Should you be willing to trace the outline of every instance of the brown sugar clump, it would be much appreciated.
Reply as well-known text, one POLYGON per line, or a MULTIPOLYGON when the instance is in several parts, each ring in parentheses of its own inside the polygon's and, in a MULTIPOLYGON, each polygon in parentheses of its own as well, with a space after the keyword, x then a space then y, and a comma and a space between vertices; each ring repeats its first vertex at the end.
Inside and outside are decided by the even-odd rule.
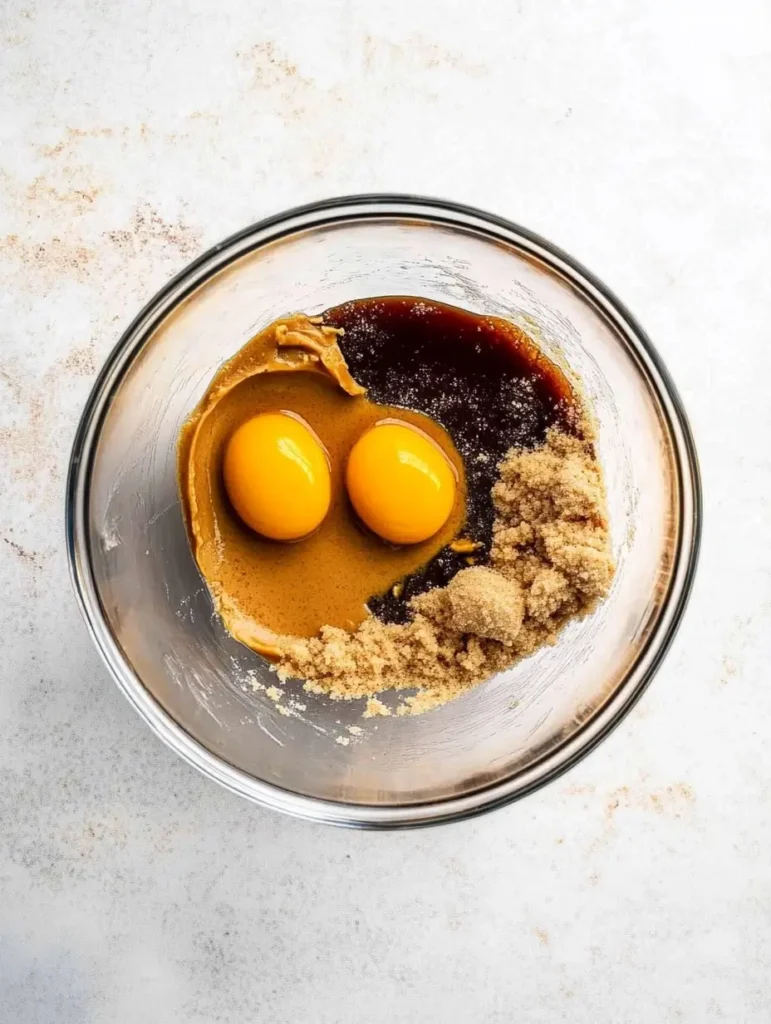
MULTIPOLYGON (((557 639, 567 621, 588 615, 608 592, 614 574, 602 473, 591 443, 552 428, 540 449, 510 451, 501 463, 493 494, 496 515, 489 564, 463 570, 446 586, 419 595, 411 601, 412 620, 404 624, 386 624, 372 617, 352 632, 325 626, 316 638, 287 640, 278 669, 280 678, 305 678, 305 689, 338 699, 371 698, 385 690, 417 689, 400 704, 398 714, 416 714, 442 704, 557 639)), ((386 706, 377 701, 377 713, 382 714, 386 706)))
POLYGON ((486 639, 497 640, 509 647, 513 644, 521 628, 525 610, 523 591, 518 583, 487 567, 479 566, 460 571, 444 589, 443 594, 448 606, 449 618, 452 627, 462 633, 473 634, 486 639))

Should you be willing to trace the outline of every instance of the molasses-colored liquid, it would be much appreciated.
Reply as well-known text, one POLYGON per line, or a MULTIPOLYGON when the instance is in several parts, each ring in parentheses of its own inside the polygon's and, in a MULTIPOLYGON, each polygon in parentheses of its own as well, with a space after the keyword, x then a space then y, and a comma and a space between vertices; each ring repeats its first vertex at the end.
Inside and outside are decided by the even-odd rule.
MULTIPOLYGON (((353 301, 326 311, 323 322, 346 329, 339 343, 354 378, 368 390, 369 398, 377 403, 410 409, 429 415, 448 431, 464 461, 468 487, 467 518, 463 536, 484 545, 473 557, 483 562, 489 552, 494 516, 491 489, 497 478, 497 465, 510 447, 531 448, 543 442, 548 429, 555 425, 567 431, 576 432, 575 395, 566 377, 519 328, 502 319, 477 315, 461 309, 422 298, 395 296, 353 301)), ((421 569, 407 577, 398 599, 391 592, 371 598, 369 607, 382 621, 399 622, 406 620, 408 599, 434 586, 443 586, 468 563, 465 556, 445 548, 421 569)))

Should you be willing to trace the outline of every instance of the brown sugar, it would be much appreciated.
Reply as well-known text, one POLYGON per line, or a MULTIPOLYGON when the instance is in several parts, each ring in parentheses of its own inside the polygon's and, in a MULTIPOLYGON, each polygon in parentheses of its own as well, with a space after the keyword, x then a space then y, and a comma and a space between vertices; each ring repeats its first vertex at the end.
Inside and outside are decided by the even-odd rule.
POLYGON ((397 714, 417 714, 444 703, 546 645, 555 643, 562 628, 571 619, 588 615, 610 588, 614 572, 602 474, 587 425, 581 439, 552 427, 543 445, 533 450, 511 449, 498 467, 498 479, 493 488, 495 518, 489 564, 460 571, 448 585, 422 593, 410 601, 411 620, 390 625, 370 616, 352 633, 336 627, 323 627, 318 637, 287 640, 278 668, 280 678, 302 677, 306 689, 340 699, 369 698, 386 690, 418 690, 403 700, 397 714))
POLYGON ((440 593, 445 603, 447 617, 453 628, 463 633, 499 641, 505 645, 512 646, 522 626, 525 609, 523 590, 519 584, 490 568, 479 566, 460 571, 440 593))

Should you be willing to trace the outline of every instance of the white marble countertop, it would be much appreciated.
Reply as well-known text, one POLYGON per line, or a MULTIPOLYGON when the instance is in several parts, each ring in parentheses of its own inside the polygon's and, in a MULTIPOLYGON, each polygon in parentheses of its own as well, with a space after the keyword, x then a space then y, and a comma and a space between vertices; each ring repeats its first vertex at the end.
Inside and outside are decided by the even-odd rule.
POLYGON ((70 3, 9 0, 2 11, 0 419, 0 718, 0 1020, 5 1024, 284 1022, 395 1024, 462 1022, 759 1022, 771 1020, 771 778, 768 743, 771 714, 771 460, 769 319, 771 315, 771 8, 766 0, 579 2, 301 2, 70 3), (185 766, 150 733, 119 693, 91 646, 70 589, 63 545, 63 483, 75 423, 99 364, 139 306, 204 247, 262 216, 322 196, 376 189, 436 194, 488 208, 544 234, 601 276, 637 314, 667 362, 690 413, 702 462, 706 503, 704 546, 695 592, 676 643, 648 694, 610 739, 566 777, 516 805, 461 825, 397 834, 350 833, 283 819, 232 797, 185 766))

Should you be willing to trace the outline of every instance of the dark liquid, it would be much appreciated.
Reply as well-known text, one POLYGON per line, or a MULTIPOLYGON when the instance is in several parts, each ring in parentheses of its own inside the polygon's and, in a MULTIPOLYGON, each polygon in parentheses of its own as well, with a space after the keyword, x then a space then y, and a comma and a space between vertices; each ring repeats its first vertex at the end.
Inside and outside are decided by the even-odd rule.
MULTIPOLYGON (((368 389, 371 401, 413 409, 434 418, 448 431, 464 461, 468 485, 467 522, 462 536, 484 544, 474 557, 483 563, 489 552, 494 514, 490 490, 497 479, 497 465, 510 447, 531 448, 543 442, 548 428, 555 425, 569 431, 575 431, 574 392, 563 374, 520 329, 502 319, 479 316, 458 308, 420 298, 397 296, 353 301, 325 312, 323 322, 346 329, 339 343, 354 378, 368 389)), ((368 605, 379 619, 390 622, 405 622, 409 598, 432 587, 445 585, 459 570, 467 566, 466 556, 445 549, 423 568, 407 577, 399 599, 388 593, 371 598, 368 605)))

